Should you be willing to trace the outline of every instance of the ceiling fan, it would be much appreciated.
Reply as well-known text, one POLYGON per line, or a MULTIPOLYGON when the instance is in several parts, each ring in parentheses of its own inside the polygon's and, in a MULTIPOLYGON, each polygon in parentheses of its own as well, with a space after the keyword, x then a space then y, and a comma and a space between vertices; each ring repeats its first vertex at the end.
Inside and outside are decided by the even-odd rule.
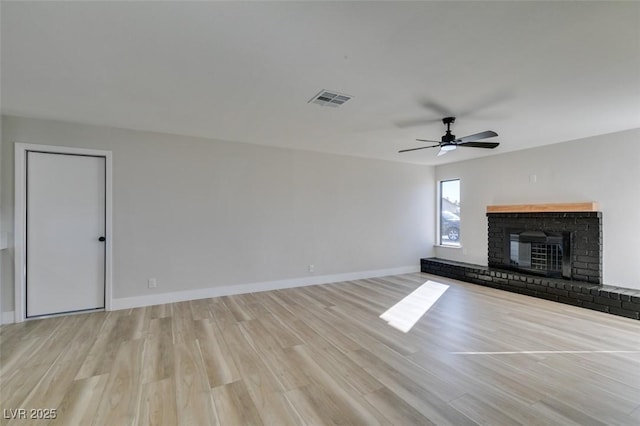
POLYGON ((441 137, 441 142, 431 140, 417 139, 417 141, 424 142, 434 142, 436 145, 400 150, 399 153, 401 153, 418 150, 436 147, 441 148, 437 156, 441 156, 460 147, 485 148, 492 149, 497 147, 500 144, 496 142, 476 142, 479 140, 499 136, 495 131, 486 131, 456 139, 456 136, 452 134, 450 128, 451 124, 455 122, 455 117, 445 117, 442 121, 447 127, 446 134, 441 137))

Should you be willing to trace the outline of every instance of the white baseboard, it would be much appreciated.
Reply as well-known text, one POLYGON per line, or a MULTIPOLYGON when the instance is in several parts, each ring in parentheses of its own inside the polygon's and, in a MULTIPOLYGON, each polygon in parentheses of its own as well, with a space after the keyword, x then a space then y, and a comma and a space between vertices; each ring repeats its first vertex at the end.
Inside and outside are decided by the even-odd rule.
POLYGON ((14 311, 9 311, 7 312, 2 312, 1 321, 1 325, 8 324, 14 323, 14 311))
POLYGON ((111 310, 118 310, 162 304, 216 297, 258 292, 306 286, 353 280, 420 272, 420 265, 402 267, 320 276, 314 276, 291 279, 243 284, 237 285, 199 289, 123 298, 113 298, 111 306, 111 310))

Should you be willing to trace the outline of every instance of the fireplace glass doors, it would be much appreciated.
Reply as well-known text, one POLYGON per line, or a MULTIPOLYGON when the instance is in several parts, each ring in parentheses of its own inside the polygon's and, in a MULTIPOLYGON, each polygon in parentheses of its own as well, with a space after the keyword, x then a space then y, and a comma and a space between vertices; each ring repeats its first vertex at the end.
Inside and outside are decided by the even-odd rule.
POLYGON ((552 277, 560 277, 571 278, 570 250, 571 246, 571 232, 561 232, 553 233, 541 231, 508 231, 509 240, 509 257, 508 262, 511 268, 552 277))

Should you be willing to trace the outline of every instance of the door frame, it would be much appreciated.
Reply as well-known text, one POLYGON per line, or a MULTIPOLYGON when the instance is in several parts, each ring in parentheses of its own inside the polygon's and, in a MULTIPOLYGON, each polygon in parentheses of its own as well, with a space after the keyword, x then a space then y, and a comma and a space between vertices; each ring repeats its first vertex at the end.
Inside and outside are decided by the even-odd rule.
POLYGON ((15 143, 15 164, 14 173, 15 194, 14 217, 14 271, 15 305, 14 319, 16 323, 25 321, 26 317, 26 192, 26 160, 28 151, 33 151, 56 154, 69 154, 105 157, 105 229, 106 233, 105 250, 105 311, 112 311, 112 251, 113 243, 112 220, 112 152, 110 151, 60 146, 20 143, 15 143))

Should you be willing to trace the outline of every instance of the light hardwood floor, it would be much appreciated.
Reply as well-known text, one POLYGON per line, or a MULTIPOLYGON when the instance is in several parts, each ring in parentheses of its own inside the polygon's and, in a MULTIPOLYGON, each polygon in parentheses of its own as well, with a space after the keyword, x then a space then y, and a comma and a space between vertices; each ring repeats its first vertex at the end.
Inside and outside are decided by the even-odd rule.
MULTIPOLYGON (((9 409, 57 409, 57 418, 50 424, 71 425, 204 425, 373 424, 420 425, 519 424, 596 425, 601 424, 640 425, 640 352, 640 330, 640 322, 506 292, 418 273, 405 275, 170 304, 128 310, 61 317, 4 326, 0 328, 0 400, 5 418, 9 409), (378 316, 428 279, 452 285, 407 335, 390 327, 378 316), (458 352, 515 352, 542 351, 534 353, 484 354, 462 354, 458 352)), ((2 424, 45 424, 49 421, 19 421, 2 418, 2 424)))

